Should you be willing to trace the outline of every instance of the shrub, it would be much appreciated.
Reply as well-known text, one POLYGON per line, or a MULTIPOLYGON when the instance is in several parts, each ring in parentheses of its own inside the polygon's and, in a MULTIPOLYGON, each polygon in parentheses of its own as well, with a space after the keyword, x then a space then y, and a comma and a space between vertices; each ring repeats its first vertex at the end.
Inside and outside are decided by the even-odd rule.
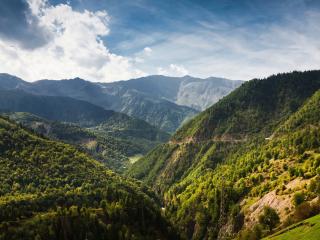
POLYGON ((302 192, 297 192, 299 193, 295 193, 293 198, 293 202, 296 207, 303 203, 305 200, 305 194, 302 192))
POLYGON ((265 206, 264 209, 263 214, 259 216, 259 223, 268 228, 270 231, 279 224, 280 220, 280 219, 275 209, 271 208, 272 207, 265 206))
POLYGON ((241 232, 238 239, 241 240, 260 240, 262 237, 262 233, 263 227, 259 224, 256 225, 252 228, 254 229, 247 229, 241 232))
POLYGON ((316 180, 311 180, 309 187, 309 190, 314 193, 319 194, 320 194, 320 178, 318 177, 317 176, 316 180))

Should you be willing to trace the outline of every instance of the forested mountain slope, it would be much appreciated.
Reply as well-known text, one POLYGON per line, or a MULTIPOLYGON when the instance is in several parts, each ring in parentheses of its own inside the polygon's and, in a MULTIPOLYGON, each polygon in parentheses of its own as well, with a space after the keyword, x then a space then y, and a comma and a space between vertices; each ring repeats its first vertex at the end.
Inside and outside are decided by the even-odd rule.
POLYGON ((111 110, 106 110, 100 107, 87 102, 67 97, 42 96, 30 94, 19 90, 12 90, 7 91, 0 91, 0 111, 17 112, 28 112, 33 114, 50 120, 72 123, 85 127, 94 128, 102 128, 116 136, 143 138, 152 141, 163 141, 167 139, 169 135, 153 126, 142 120, 130 117, 124 114, 115 112, 111 110))
POLYGON ((83 128, 74 124, 48 120, 29 113, 19 112, 15 112, 11 113, 3 113, 11 119, 18 122, 32 130, 49 138, 58 140, 78 146, 111 169, 117 172, 121 172, 127 168, 130 164, 130 158, 140 156, 146 153, 156 145, 169 139, 169 135, 168 134, 157 131, 152 127, 147 128, 143 121, 137 120, 133 120, 129 117, 125 118, 127 116, 122 114, 118 116, 126 116, 121 119, 119 119, 112 117, 102 124, 91 128, 83 128))
POLYGON ((182 235, 188 239, 215 239, 234 238, 238 235, 241 239, 260 239, 245 237, 252 236, 258 232, 250 232, 245 229, 262 229, 260 234, 267 234, 274 229, 268 226, 260 226, 258 220, 264 213, 264 207, 268 206, 275 209, 280 218, 279 227, 301 219, 299 212, 303 211, 311 215, 316 213, 319 205, 316 199, 319 194, 320 154, 320 117, 319 113, 320 99, 320 71, 310 71, 280 74, 261 80, 253 80, 246 83, 186 124, 173 136, 170 142, 156 148, 134 165, 128 174, 143 180, 154 188, 164 200, 167 215, 175 225, 179 226, 182 235), (293 204, 297 193, 302 193, 305 203, 302 207, 293 204))
POLYGON ((101 123, 117 113, 113 111, 104 109, 100 107, 87 102, 67 97, 45 96, 36 95, 30 94, 20 90, 0 90, 0 109, 15 112, 29 112, 44 118, 52 120, 76 123, 82 126, 92 126, 101 123))
MULTIPOLYGON (((140 175, 153 181, 157 178, 161 178, 161 174, 169 173, 160 182, 164 181, 170 184, 183 175, 191 165, 196 163, 194 157, 183 158, 183 154, 179 153, 178 157, 179 161, 169 161, 166 154, 171 154, 177 147, 181 146, 181 150, 184 150, 186 145, 188 146, 187 153, 191 155, 190 151, 192 147, 192 155, 196 154, 201 157, 207 150, 205 146, 207 142, 215 142, 223 146, 221 149, 225 150, 224 147, 231 147, 237 145, 250 139, 259 136, 264 139, 270 137, 280 123, 283 122, 303 104, 305 100, 312 96, 320 87, 320 71, 312 71, 308 72, 297 72, 272 76, 266 79, 260 80, 253 80, 243 84, 243 85, 186 124, 174 134, 170 142, 153 150, 150 154, 150 159, 142 159, 131 172, 136 176, 140 175), (139 164, 150 163, 151 159, 158 164, 151 163, 152 171, 147 168, 138 166, 139 164), (159 154, 162 159, 168 163, 160 164, 157 157, 151 157, 159 154), (177 170, 172 173, 171 168, 177 170), (202 146, 202 151, 197 147, 202 146)), ((219 154, 214 154, 214 158, 220 159, 219 154)))
POLYGON ((175 140, 181 140, 190 137, 201 139, 207 139, 217 137, 231 136, 236 139, 242 139, 258 133, 262 133, 266 136, 270 135, 278 124, 299 108, 299 106, 319 88, 320 82, 320 76, 319 71, 311 71, 307 72, 296 72, 285 74, 274 75, 266 79, 259 80, 257 79, 247 82, 213 106, 202 113, 180 129, 174 137, 175 140))
POLYGON ((184 106, 180 106, 170 101, 155 98, 152 96, 137 92, 133 90, 127 90, 119 99, 119 101, 114 102, 112 109, 116 109, 117 111, 125 113, 131 116, 142 119, 146 121, 152 125, 157 127, 167 132, 172 133, 178 128, 186 121, 190 119, 196 115, 198 111, 192 108, 184 106))
POLYGON ((107 169, 101 164, 69 145, 42 138, 20 127, 12 122, 0 117, 0 220, 0 239, 111 239, 176 239, 175 235, 170 233, 170 226, 161 216, 159 208, 153 194, 147 188, 142 186, 139 182, 121 177, 107 169))
POLYGON ((171 135, 160 130, 144 121, 130 117, 124 114, 105 109, 87 102, 65 97, 42 96, 29 94, 19 90, 0 90, 0 112, 9 112, 14 119, 33 129, 39 133, 73 144, 79 145, 83 147, 101 161, 114 170, 121 172, 130 164, 130 158, 140 156, 146 153, 160 143, 167 141, 171 135), (33 116, 29 114, 12 114, 12 112, 29 112, 38 116, 33 116), (63 124, 58 122, 64 122, 63 124))

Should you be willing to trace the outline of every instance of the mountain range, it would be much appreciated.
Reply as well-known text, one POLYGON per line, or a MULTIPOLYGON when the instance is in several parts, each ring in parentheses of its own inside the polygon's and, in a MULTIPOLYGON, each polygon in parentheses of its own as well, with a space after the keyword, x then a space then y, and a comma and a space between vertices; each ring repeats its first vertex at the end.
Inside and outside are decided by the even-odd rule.
POLYGON ((110 83, 94 83, 77 78, 68 80, 55 81, 51 80, 42 80, 30 83, 16 77, 6 74, 0 74, 0 89, 7 90, 21 90, 35 95, 52 96, 68 97, 89 102, 108 110, 112 110, 126 114, 143 120, 167 132, 174 132, 182 123, 191 118, 200 111, 208 107, 240 85, 243 81, 235 81, 219 78, 213 78, 201 79, 188 76, 177 78, 161 76, 152 76, 129 80, 110 83))
POLYGON ((319 188, 320 160, 320 91, 320 71, 309 71, 274 75, 265 79, 255 79, 247 82, 212 106, 188 122, 176 132, 168 143, 159 146, 134 164, 128 172, 129 176, 140 179, 150 186, 163 198, 166 215, 174 225, 178 227, 184 239, 260 239, 275 228, 260 220, 269 212, 273 212, 275 217, 281 224, 276 225, 280 228, 320 212, 319 188))
MULTIPOLYGON (((211 105, 212 98, 201 97, 195 90, 208 85, 208 97, 212 93, 215 80, 202 80, 189 77, 175 78, 155 76, 113 83, 91 83, 80 79, 57 81, 46 80, 30 83, 8 75, 2 75, 0 82, 0 107, 2 114, 0 121, 0 239, 113 239, 217 239, 258 240, 263 238, 284 240, 295 235, 310 240, 319 235, 317 224, 320 214, 320 71, 294 72, 273 75, 263 79, 255 79, 245 82, 211 105), (174 105, 180 109, 179 100, 186 103, 183 107, 194 111, 206 109, 193 117, 181 119, 180 126, 172 136, 143 120, 110 109, 103 104, 124 104, 134 112, 149 109, 143 118, 156 109, 158 114, 165 116, 157 125, 167 121, 170 114, 162 112, 164 104, 172 110, 174 105), (133 101, 133 95, 142 102, 133 101), (183 85, 186 90, 178 94, 183 85)), ((169 121, 174 132, 174 121, 169 121)))

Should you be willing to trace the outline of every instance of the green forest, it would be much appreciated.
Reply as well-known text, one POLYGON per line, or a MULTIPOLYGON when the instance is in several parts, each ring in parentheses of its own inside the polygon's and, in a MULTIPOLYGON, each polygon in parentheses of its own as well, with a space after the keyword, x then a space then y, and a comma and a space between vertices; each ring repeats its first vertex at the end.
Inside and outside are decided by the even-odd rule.
POLYGON ((102 123, 97 125, 93 125, 89 127, 82 127, 74 123, 49 120, 27 112, 3 112, 3 115, 30 129, 44 137, 62 141, 73 145, 92 156, 114 171, 118 172, 122 172, 131 165, 130 160, 131 157, 138 156, 145 154, 158 144, 167 141, 170 135, 155 128, 143 121, 131 118, 123 114, 116 114, 110 117, 102 123))
MULTIPOLYGON (((62 119, 22 109, 2 109, 0 120, 0 239, 71 240, 84 239, 220 239, 250 240, 267 239, 298 239, 315 240, 320 233, 320 70, 277 74, 264 79, 254 79, 246 82, 216 103, 184 124, 172 136, 138 119, 98 108, 97 114, 94 107, 84 104, 83 108, 90 108, 93 112, 81 116, 82 125, 74 116, 62 119), (95 121, 95 114, 99 115, 99 120, 95 121)), ((46 102, 50 102, 50 98, 42 98, 46 102)))
POLYGON ((178 228, 182 239, 260 239, 291 224, 320 213, 319 187, 320 171, 320 71, 309 71, 275 75, 263 80, 256 79, 245 83, 230 94, 180 128, 168 143, 159 146, 133 165, 127 175, 142 180, 153 188, 157 194, 163 198, 166 217, 178 228), (276 219, 270 222, 262 219, 276 219))
POLYGON ((106 168, 101 164, 84 153, 69 145, 43 138, 21 127, 7 119, 1 117, 0 122, 1 182, 0 191, 0 239, 147 239, 175 237, 170 224, 163 218, 157 205, 158 199, 148 188, 139 182, 119 176, 106 168))

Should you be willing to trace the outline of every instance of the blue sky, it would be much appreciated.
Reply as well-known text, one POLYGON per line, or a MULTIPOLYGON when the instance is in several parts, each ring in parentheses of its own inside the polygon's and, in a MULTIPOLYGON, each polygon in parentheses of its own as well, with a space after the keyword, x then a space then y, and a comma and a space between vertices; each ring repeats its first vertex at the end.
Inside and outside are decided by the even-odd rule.
MULTIPOLYGON (((262 0, 218 0, 204 1, 198 0, 170 1, 166 0, 158 1, 150 1, 140 0, 136 1, 98 0, 79 0, 75 1, 71 1, 71 5, 76 9, 81 11, 85 9, 98 10, 104 9, 111 15, 110 24, 111 34, 103 39, 108 43, 109 48, 118 54, 129 55, 143 49, 145 44, 156 45, 162 42, 166 41, 168 35, 173 34, 191 34, 202 30, 207 31, 206 25, 215 25, 215 29, 210 29, 212 32, 229 31, 240 29, 245 29, 253 33, 263 31, 271 25, 286 25, 288 18, 303 17, 304 13, 308 11, 319 11, 320 2, 315 0, 314 1, 294 0, 272 0, 268 1, 262 0), (150 35, 156 35, 152 39, 150 35), (134 41, 134 45, 128 43, 134 41)), ((55 4, 62 1, 51 1, 55 4)))
POLYGON ((3 0, 0 5, 0 71, 10 73, 31 81, 46 78, 55 79, 79 77, 94 81, 112 81, 154 74, 177 76, 190 75, 202 77, 215 76, 246 80, 257 77, 264 77, 274 73, 296 70, 320 69, 320 44, 318 40, 320 36, 320 0, 271 0, 267 1, 257 0, 213 0, 209 1, 183 0, 172 1, 164 0, 68 0, 3 0), (9 22, 12 28, 5 27, 9 22))

